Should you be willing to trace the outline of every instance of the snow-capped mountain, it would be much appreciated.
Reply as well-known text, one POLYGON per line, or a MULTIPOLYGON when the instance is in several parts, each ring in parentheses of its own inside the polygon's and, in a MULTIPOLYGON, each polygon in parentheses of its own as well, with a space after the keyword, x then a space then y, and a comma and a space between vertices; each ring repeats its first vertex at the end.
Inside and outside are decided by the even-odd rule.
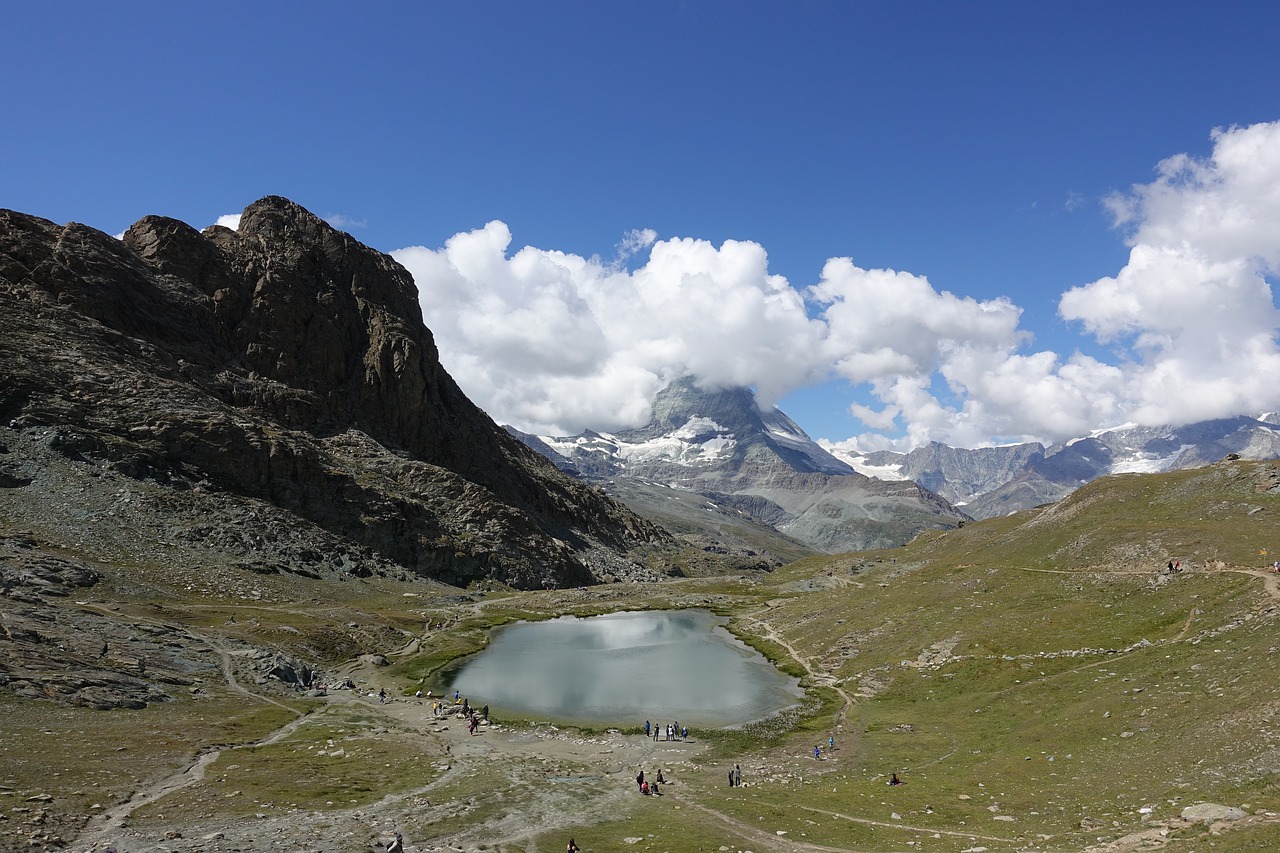
POLYGON ((655 489, 677 490, 707 498, 703 506, 721 514, 735 513, 776 529, 810 549, 835 552, 900 544, 924 529, 954 526, 966 517, 987 518, 1056 501, 1090 480, 1109 474, 1158 472, 1210 464, 1232 453, 1250 459, 1280 458, 1280 414, 1220 419, 1173 427, 1122 426, 1046 447, 1036 442, 965 450, 934 442, 906 453, 885 451, 857 454, 821 447, 779 409, 760 410, 750 389, 704 391, 687 379, 674 382, 656 398, 650 422, 642 428, 609 434, 589 431, 570 437, 536 437, 508 430, 568 473, 613 487, 630 484, 627 495, 611 487, 619 498, 652 502, 655 489))
POLYGON ((539 441, 569 461, 585 476, 660 475, 684 482, 691 478, 698 479, 729 466, 736 469, 755 454, 766 451, 786 463, 794 472, 853 475, 854 469, 822 448, 788 417, 775 407, 764 413, 756 407, 753 393, 744 387, 714 392, 703 392, 687 380, 678 380, 659 394, 654 404, 649 425, 611 435, 589 431, 567 438, 538 437, 539 441))
POLYGON ((1187 425, 1158 427, 1123 426, 1047 447, 1037 443, 960 450, 935 442, 907 453, 879 452, 859 455, 833 451, 834 455, 865 475, 890 479, 908 478, 938 493, 976 518, 991 517, 1057 500, 1090 480, 1109 474, 1161 472, 1210 464, 1232 453, 1248 459, 1280 458, 1280 430, 1275 413, 1256 418, 1244 417, 1206 421, 1187 425))
POLYGON ((690 379, 674 381, 655 399, 650 422, 641 428, 609 434, 587 431, 572 437, 532 437, 507 429, 562 468, 586 479, 618 486, 626 480, 631 488, 610 490, 625 500, 641 493, 633 486, 643 482, 652 497, 655 487, 700 495, 720 514, 739 516, 769 526, 809 549, 832 553, 902 544, 924 529, 954 527, 966 517, 936 495, 905 479, 894 481, 866 477, 818 445, 797 424, 776 408, 760 410, 750 389, 702 390, 690 379))

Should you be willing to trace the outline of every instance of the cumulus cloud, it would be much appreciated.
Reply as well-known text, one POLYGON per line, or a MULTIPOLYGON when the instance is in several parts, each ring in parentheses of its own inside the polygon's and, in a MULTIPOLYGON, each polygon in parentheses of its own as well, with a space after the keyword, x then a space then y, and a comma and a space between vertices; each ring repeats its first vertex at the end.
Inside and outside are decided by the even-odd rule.
POLYGON ((768 270, 767 252, 759 243, 729 240, 718 246, 694 238, 662 238, 647 228, 623 235, 612 262, 526 246, 511 254, 512 234, 502 221, 452 237, 443 248, 410 247, 391 253, 415 275, 427 324, 435 335, 446 366, 468 394, 498 420, 532 432, 566 434, 586 428, 609 430, 642 424, 655 393, 677 375, 693 375, 706 387, 750 385, 767 404, 804 385, 838 378, 870 393, 848 410, 864 431, 840 444, 847 447, 904 449, 934 440, 965 447, 1014 440, 1059 440, 1125 422, 1174 423, 1280 408, 1280 351, 1276 345, 1277 313, 1269 281, 1280 265, 1280 123, 1214 131, 1210 157, 1174 156, 1160 163, 1156 179, 1105 200, 1130 249, 1129 262, 1114 275, 1067 290, 1059 300, 1059 315, 1109 349, 1109 359, 1034 350, 1019 307, 1007 298, 980 300, 937 289, 927 278, 906 271, 860 268, 850 257, 826 260, 817 284, 801 289, 768 270), (644 262, 629 271, 623 264, 633 257, 644 262))
POLYGON ((506 224, 495 221, 478 230, 455 235, 439 250, 414 246, 391 253, 415 275, 426 322, 434 333, 447 368, 465 390, 497 420, 540 433, 619 428, 643 424, 655 393, 677 376, 694 375, 707 387, 754 385, 763 401, 772 401, 814 377, 823 331, 822 324, 807 317, 803 296, 782 277, 769 274, 765 249, 755 242, 729 241, 718 247, 706 241, 686 238, 656 241, 650 232, 632 232, 622 245, 649 246, 648 259, 636 271, 562 252, 525 247, 509 255, 512 236, 506 224))
POLYGON ((1280 401, 1280 352, 1275 341, 1280 320, 1269 281, 1280 268, 1280 122, 1214 130, 1212 155, 1202 160, 1183 153, 1160 162, 1156 180, 1108 199, 1117 226, 1126 229, 1129 261, 1117 274, 1067 291, 1059 301, 1060 314, 1117 350, 1128 361, 1122 406, 1135 421, 1149 424, 1193 420, 1275 408, 1280 401))
POLYGON ((216 220, 214 224, 220 226, 228 228, 232 230, 238 230, 241 218, 241 214, 228 214, 219 216, 216 220))

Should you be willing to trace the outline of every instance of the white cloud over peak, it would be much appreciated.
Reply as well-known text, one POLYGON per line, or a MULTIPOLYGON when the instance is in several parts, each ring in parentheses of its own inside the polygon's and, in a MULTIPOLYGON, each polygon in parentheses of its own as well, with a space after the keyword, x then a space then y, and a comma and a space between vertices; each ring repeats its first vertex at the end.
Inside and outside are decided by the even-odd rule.
POLYGON ((842 443, 845 447, 905 449, 932 440, 970 447, 1005 440, 1062 439, 1123 422, 1173 423, 1280 408, 1280 356, 1275 337, 1280 320, 1268 280, 1280 266, 1280 123, 1214 131, 1209 158, 1178 155, 1161 162, 1156 180, 1110 197, 1107 202, 1131 249, 1128 263, 1114 275, 1068 290, 1060 297, 1059 314, 1113 352, 1114 363, 1085 355, 1031 350, 1020 307, 1005 297, 982 301, 935 288, 926 278, 906 271, 863 269, 846 257, 826 260, 817 284, 802 291, 768 270, 766 249, 758 243, 728 240, 719 246, 694 238, 661 239, 650 229, 624 234, 613 263, 528 246, 508 255, 513 236, 502 221, 453 236, 441 249, 412 247, 392 252, 416 277, 427 324, 435 335, 446 367, 470 396, 498 420, 532 432, 567 434, 586 428, 611 430, 644 423, 655 392, 678 375, 693 374, 706 386, 752 385, 767 404, 806 384, 838 378, 870 391, 849 410, 866 431, 842 443), (648 250, 644 263, 629 271, 622 264, 648 250))
POLYGON ((822 325, 807 316, 802 295, 779 276, 768 274, 765 250, 754 242, 727 241, 718 248, 706 241, 685 238, 653 242, 642 231, 624 244, 651 243, 648 261, 634 272, 562 252, 525 247, 507 257, 512 237, 506 225, 495 221, 478 230, 454 235, 440 251, 413 246, 391 253, 416 277, 427 326, 433 330, 446 365, 467 393, 498 421, 541 432, 575 432, 585 428, 614 429, 643 423, 655 393, 678 375, 694 374, 707 386, 755 385, 762 399, 773 401, 812 378, 821 344, 822 325))
POLYGON ((226 214, 218 217, 214 224, 220 226, 228 228, 232 230, 238 230, 242 214, 226 214))

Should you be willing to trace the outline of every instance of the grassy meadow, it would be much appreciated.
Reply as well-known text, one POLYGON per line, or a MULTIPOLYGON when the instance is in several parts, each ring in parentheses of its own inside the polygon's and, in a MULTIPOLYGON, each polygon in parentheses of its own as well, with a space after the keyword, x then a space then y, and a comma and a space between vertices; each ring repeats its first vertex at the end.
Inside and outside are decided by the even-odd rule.
MULTIPOLYGON (((483 648, 490 628, 513 620, 650 608, 705 607, 727 617, 731 631, 803 681, 809 697, 801 711, 734 730, 704 733, 696 759, 670 769, 673 782, 661 797, 623 796, 632 771, 611 755, 513 753, 501 760, 470 760, 427 726, 388 718, 376 709, 297 698, 248 703, 227 685, 140 711, 99 712, 1 696, 0 793, 21 809, 33 794, 48 794, 47 823, 72 838, 79 823, 217 747, 203 777, 132 812, 130 826, 152 828, 279 817, 337 829, 379 809, 392 809, 417 850, 553 851, 572 835, 584 851, 914 851, 1255 850, 1280 848, 1279 577, 1264 569, 1280 545, 1280 463, 1224 462, 1207 468, 1164 475, 1124 475, 1091 483, 1057 505, 922 536, 902 549, 804 558, 769 573, 715 575, 564 591, 460 591, 387 581, 297 592, 298 578, 262 578, 259 599, 186 595, 157 572, 118 584, 118 606, 184 626, 230 649, 241 643, 284 649, 336 669, 362 654, 383 653, 390 663, 372 674, 399 697, 411 694, 449 661, 483 648), (1216 828, 1180 822, 1182 808, 1202 801, 1240 807, 1249 818, 1216 828), (725 767, 741 764, 744 787, 726 786, 725 767)), ((638 733, 555 732, 581 741, 638 738, 638 733)), ((508 720, 511 731, 536 730, 536 721, 508 720)))

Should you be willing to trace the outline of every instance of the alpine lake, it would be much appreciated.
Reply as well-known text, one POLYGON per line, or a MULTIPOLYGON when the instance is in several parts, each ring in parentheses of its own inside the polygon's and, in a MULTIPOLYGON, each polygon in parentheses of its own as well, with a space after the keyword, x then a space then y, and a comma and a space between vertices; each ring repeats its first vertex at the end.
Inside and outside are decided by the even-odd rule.
POLYGON ((647 719, 658 725, 678 720, 681 727, 732 727, 768 717, 799 703, 803 693, 797 680, 781 673, 764 657, 732 636, 723 626, 725 620, 705 610, 620 612, 586 618, 567 616, 540 622, 520 622, 497 628, 487 649, 449 665, 433 681, 433 687, 452 700, 455 693, 475 707, 490 705, 491 712, 595 726, 640 725, 647 719))

